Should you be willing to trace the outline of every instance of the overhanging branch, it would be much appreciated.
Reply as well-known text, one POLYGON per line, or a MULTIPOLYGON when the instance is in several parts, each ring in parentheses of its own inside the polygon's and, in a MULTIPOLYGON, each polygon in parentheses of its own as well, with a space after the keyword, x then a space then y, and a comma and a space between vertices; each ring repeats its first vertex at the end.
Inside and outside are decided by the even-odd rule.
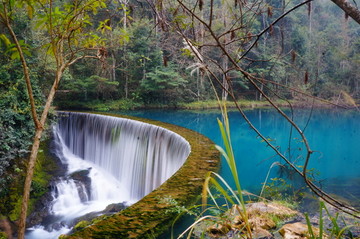
POLYGON ((360 9, 352 4, 347 0, 330 0, 333 2, 339 7, 349 16, 359 24, 360 24, 360 9))

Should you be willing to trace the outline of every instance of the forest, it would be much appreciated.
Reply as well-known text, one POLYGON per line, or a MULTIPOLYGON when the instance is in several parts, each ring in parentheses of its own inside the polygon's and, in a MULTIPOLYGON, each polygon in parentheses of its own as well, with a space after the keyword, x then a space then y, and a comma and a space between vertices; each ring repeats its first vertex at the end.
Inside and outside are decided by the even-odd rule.
MULTIPOLYGON (((1 0, 0 13, 0 196, 2 215, 16 214, 20 211, 10 197, 15 183, 19 180, 16 176, 25 165, 23 158, 29 155, 35 132, 39 140, 53 120, 55 109, 97 110, 102 111, 145 108, 181 108, 196 102, 210 102, 220 98, 224 100, 260 102, 267 98, 287 101, 296 106, 303 107, 312 103, 318 106, 357 108, 360 100, 360 28, 357 22, 332 1, 324 0, 304 1, 276 0, 221 0, 204 1, 100 0, 30 0, 26 1, 10 0, 1 0)), ((352 1, 356 9, 359 1, 352 1)))

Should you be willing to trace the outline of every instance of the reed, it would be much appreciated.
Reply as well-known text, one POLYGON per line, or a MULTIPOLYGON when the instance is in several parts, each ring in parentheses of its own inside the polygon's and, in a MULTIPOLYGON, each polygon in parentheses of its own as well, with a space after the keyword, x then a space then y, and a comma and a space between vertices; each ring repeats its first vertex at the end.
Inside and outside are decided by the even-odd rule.
MULTIPOLYGON (((354 238, 349 230, 351 228, 356 226, 354 225, 346 225, 342 227, 341 227, 339 223, 338 223, 340 219, 339 216, 339 212, 334 215, 331 214, 323 201, 320 201, 319 212, 319 232, 318 234, 314 232, 313 228, 310 221, 309 216, 306 212, 305 216, 308 228, 309 239, 335 238, 337 239, 346 238, 354 238), (326 235, 325 232, 324 217, 323 212, 325 211, 327 216, 331 222, 331 228, 327 229, 330 234, 331 235, 326 235), (347 230, 350 234, 351 235, 345 237, 344 235, 347 230)), ((344 224, 346 224, 345 221, 344 224)))
POLYGON ((244 226, 240 232, 244 238, 252 238, 252 234, 248 215, 246 209, 246 204, 243 196, 243 192, 239 178, 239 173, 237 167, 232 145, 231 141, 230 126, 227 111, 227 107, 224 101, 220 106, 222 113, 222 119, 217 119, 218 124, 224 147, 215 144, 216 149, 221 153, 231 171, 233 181, 234 181, 236 189, 234 190, 225 179, 215 172, 207 172, 205 179, 202 194, 202 212, 198 217, 193 224, 188 227, 178 238, 183 237, 187 232, 189 239, 195 226, 199 223, 205 220, 213 219, 215 220, 220 218, 218 216, 208 215, 204 214, 209 211, 208 199, 209 197, 214 205, 210 208, 216 207, 218 210, 222 210, 216 199, 216 197, 212 194, 215 189, 227 202, 226 204, 228 208, 233 207, 239 214, 244 222, 244 226))

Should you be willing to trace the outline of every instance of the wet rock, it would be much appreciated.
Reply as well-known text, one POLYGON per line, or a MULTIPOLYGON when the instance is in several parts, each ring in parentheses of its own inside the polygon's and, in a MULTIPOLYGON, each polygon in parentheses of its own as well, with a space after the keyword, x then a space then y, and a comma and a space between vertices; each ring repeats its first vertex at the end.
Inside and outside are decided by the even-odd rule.
POLYGON ((74 172, 68 176, 71 179, 73 179, 76 185, 78 190, 79 196, 82 202, 88 201, 89 198, 91 194, 91 179, 89 176, 89 175, 91 168, 87 168, 89 169, 81 170, 74 172))
POLYGON ((45 193, 41 198, 41 199, 36 202, 34 211, 27 217, 27 226, 30 227, 40 224, 43 220, 45 218, 49 216, 50 214, 49 208, 51 207, 51 202, 52 204, 53 198, 51 192, 51 187, 50 185, 48 192, 45 193))
POLYGON ((89 169, 79 170, 74 172, 69 175, 69 177, 73 179, 74 180, 80 181, 82 182, 86 182, 90 180, 89 175, 91 168, 87 168, 89 169))
POLYGON ((267 203, 263 202, 260 202, 256 203, 248 204, 247 208, 247 212, 250 214, 255 214, 260 212, 263 214, 271 214, 283 219, 295 216, 296 215, 300 213, 298 212, 278 203, 274 202, 267 203))
MULTIPOLYGON (((277 225, 276 224, 275 219, 280 220, 292 220, 302 215, 300 213, 285 206, 274 202, 267 203, 263 202, 258 202, 256 203, 251 203, 246 205, 246 209, 248 217, 248 221, 253 238, 260 239, 266 239, 275 238, 270 230, 274 231, 277 225)), ((224 216, 229 222, 228 224, 216 221, 212 221, 201 222, 195 229, 199 232, 195 232, 199 238, 202 233, 200 232, 206 231, 206 238, 236 238, 240 233, 244 233, 245 227, 245 221, 242 214, 242 209, 236 204, 232 209, 225 213, 224 216)))
POLYGON ((121 203, 116 203, 108 205, 105 209, 105 210, 101 211, 104 213, 102 214, 114 213, 119 212, 127 208, 127 206, 125 202, 121 203))
MULTIPOLYGON (((307 239, 309 235, 309 230, 308 226, 302 223, 298 222, 297 223, 287 224, 282 227, 279 231, 279 232, 282 236, 285 239, 307 239)), ((319 229, 314 227, 312 227, 312 230, 315 236, 318 237, 319 235, 319 229)), ((322 236, 323 239, 327 238, 329 238, 325 235, 322 236)))
POLYGON ((121 203, 116 203, 108 205, 103 211, 91 212, 75 219, 71 224, 71 226, 75 226, 77 224, 81 221, 90 221, 97 217, 104 215, 110 215, 123 210, 128 207, 125 201, 121 203))
POLYGON ((252 232, 252 238, 255 239, 273 239, 274 237, 269 231, 262 228, 254 228, 252 232))
POLYGON ((46 227, 44 228, 48 231, 53 231, 53 230, 57 231, 61 230, 65 225, 66 227, 66 222, 62 221, 63 222, 57 222, 50 224, 46 227))
POLYGON ((272 218, 265 214, 261 214, 263 215, 255 216, 257 215, 250 217, 249 222, 252 228, 259 228, 267 230, 274 229, 276 226, 276 224, 272 218))
POLYGON ((207 231, 210 237, 219 237, 224 236, 232 229, 230 225, 228 224, 216 224, 212 226, 210 226, 207 230, 207 231))
POLYGON ((307 225, 297 222, 298 223, 288 224, 284 225, 279 231, 279 232, 284 239, 306 239, 307 233, 308 235, 308 230, 307 225))
MULTIPOLYGON (((42 223, 50 214, 49 210, 50 210, 53 199, 52 192, 54 189, 57 182, 61 177, 65 176, 67 168, 56 155, 54 152, 58 147, 54 144, 54 140, 51 140, 49 146, 49 156, 53 161, 55 165, 51 170, 51 175, 53 176, 49 183, 49 186, 47 187, 47 191, 40 199, 36 201, 33 212, 27 217, 27 224, 26 222, 27 227, 31 227, 42 223)), ((54 138, 54 135, 50 136, 54 138)))
MULTIPOLYGON (((300 213, 285 206, 278 203, 272 202, 268 203, 262 202, 258 202, 256 203, 246 204, 246 209, 248 216, 248 221, 250 224, 251 228, 261 228, 267 230, 273 229, 277 226, 273 218, 276 217, 280 220, 290 219, 294 219, 295 217, 300 216, 300 213)), ((237 206, 234 206, 228 216, 231 218, 233 214, 233 223, 235 228, 243 227, 245 223, 240 214, 241 209, 237 206)))

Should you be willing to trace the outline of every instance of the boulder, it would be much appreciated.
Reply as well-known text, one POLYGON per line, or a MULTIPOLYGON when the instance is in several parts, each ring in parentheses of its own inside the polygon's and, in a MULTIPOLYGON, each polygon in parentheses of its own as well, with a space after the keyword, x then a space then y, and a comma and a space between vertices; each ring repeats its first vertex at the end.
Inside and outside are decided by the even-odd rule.
MULTIPOLYGON (((307 239, 309 236, 309 230, 308 225, 298 222, 290 224, 288 224, 284 225, 279 231, 279 232, 282 236, 285 239, 307 239)), ((319 229, 314 227, 312 227, 312 230, 316 237, 320 236, 319 235, 319 229)), ((322 237, 323 239, 328 238, 328 236, 324 234, 322 237)))
POLYGON ((252 203, 247 205, 247 211, 249 215, 261 213, 262 214, 268 214, 274 215, 281 219, 285 219, 296 215, 300 213, 298 212, 278 203, 274 202, 267 203, 263 202, 258 202, 256 203, 252 203))
POLYGON ((216 223, 208 228, 207 231, 210 237, 215 238, 224 236, 232 229, 230 224, 220 224, 216 223))
POLYGON ((254 228, 252 232, 252 238, 255 239, 273 239, 274 237, 269 231, 261 228, 254 228))
POLYGON ((91 168, 87 168, 89 169, 81 170, 71 173, 68 177, 68 178, 73 179, 78 189, 79 195, 82 202, 87 201, 91 194, 91 179, 89 176, 89 175, 91 168), (85 188, 85 191, 82 189, 85 188))
POLYGON ((121 202, 123 203, 114 203, 107 206, 102 212, 104 214, 114 213, 119 212, 127 208, 126 202, 121 202))

